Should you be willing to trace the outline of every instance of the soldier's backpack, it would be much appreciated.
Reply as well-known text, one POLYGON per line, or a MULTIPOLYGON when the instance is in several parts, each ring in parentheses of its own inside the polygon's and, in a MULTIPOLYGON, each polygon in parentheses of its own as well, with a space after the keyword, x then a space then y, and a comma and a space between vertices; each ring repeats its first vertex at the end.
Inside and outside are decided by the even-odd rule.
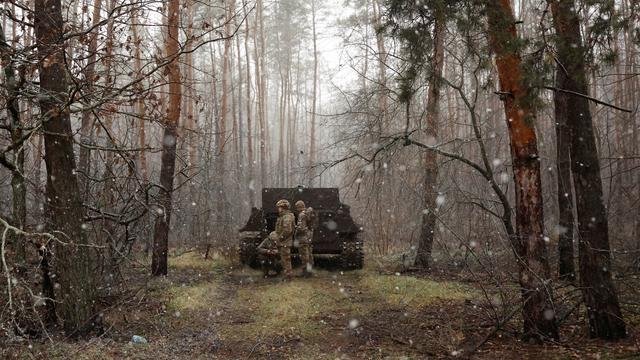
POLYGON ((317 213, 313 208, 309 207, 308 206, 306 210, 305 211, 308 217, 308 225, 311 230, 315 230, 319 225, 319 219, 317 213))

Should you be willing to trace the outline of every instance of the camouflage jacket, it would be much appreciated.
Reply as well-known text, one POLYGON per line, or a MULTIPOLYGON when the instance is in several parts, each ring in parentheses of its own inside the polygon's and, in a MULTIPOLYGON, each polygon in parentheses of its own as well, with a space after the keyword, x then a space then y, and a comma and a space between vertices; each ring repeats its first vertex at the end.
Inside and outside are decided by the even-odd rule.
POLYGON ((309 217, 306 209, 299 213, 298 218, 298 222, 296 226, 296 237, 300 240, 311 240, 307 239, 312 235, 313 231, 309 223, 309 217))
POLYGON ((295 218, 292 212, 286 209, 278 218, 276 224, 275 231, 278 235, 280 240, 278 246, 292 246, 294 232, 295 226, 295 218))

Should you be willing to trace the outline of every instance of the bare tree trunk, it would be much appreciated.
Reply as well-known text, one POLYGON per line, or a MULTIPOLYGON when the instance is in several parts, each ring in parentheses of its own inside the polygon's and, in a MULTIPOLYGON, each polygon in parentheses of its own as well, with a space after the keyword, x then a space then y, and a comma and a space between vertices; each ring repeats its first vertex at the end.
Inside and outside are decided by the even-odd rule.
MULTIPOLYGON (((557 195, 559 211, 557 225, 559 258, 558 267, 558 276, 563 279, 574 280, 576 275, 575 270, 573 236, 574 221, 573 208, 573 187, 571 175, 571 167, 570 144, 571 140, 568 125, 569 108, 568 107, 568 95, 563 93, 556 93, 554 99, 555 107, 555 111, 557 163, 557 195)), ((561 89, 565 86, 562 80, 566 78, 563 68, 558 67, 556 74, 556 81, 561 89)))
POLYGON ((186 112, 186 122, 185 126, 187 135, 185 138, 187 142, 189 177, 195 176, 197 165, 196 124, 195 126, 194 109, 195 95, 194 90, 195 86, 193 72, 194 65, 193 60, 193 49, 192 38, 193 34, 194 4, 193 0, 186 0, 187 22, 187 29, 186 34, 187 40, 185 48, 185 60, 187 72, 187 85, 186 103, 187 107, 186 112))
POLYGON ((295 119, 293 115, 293 103, 292 98, 293 88, 292 63, 290 59, 287 79, 288 83, 287 104, 287 112, 286 116, 287 122, 287 149, 286 154, 288 161, 286 161, 287 168, 285 173, 286 177, 285 185, 290 186, 293 182, 292 178, 293 176, 292 171, 295 157, 293 153, 295 146, 295 119))
POLYGON ((180 71, 178 59, 179 50, 178 33, 180 14, 179 0, 168 0, 168 34, 165 45, 167 55, 171 60, 167 66, 169 85, 169 100, 167 116, 164 122, 164 132, 163 136, 160 181, 161 189, 159 195, 159 215, 156 219, 154 230, 154 238, 152 264, 152 276, 166 275, 168 270, 167 262, 168 248, 168 239, 170 227, 174 176, 176 156, 177 130, 181 109, 181 97, 182 93, 180 71))
POLYGON ((55 325, 57 321, 56 314, 56 308, 54 284, 52 275, 52 271, 50 263, 51 260, 50 245, 43 244, 38 250, 40 257, 39 269, 42 277, 42 294, 45 299, 45 306, 44 323, 49 326, 55 325))
POLYGON ((516 217, 516 237, 510 238, 519 264, 520 282, 523 300, 524 338, 533 340, 558 339, 558 330, 555 318, 549 265, 546 245, 544 239, 544 224, 539 156, 537 145, 537 139, 533 124, 535 113, 531 105, 530 93, 521 69, 520 51, 512 45, 519 41, 510 0, 484 1, 488 18, 490 47, 495 51, 501 90, 505 94, 504 99, 505 112, 509 133, 515 185, 516 217))
POLYGON ((260 98, 261 126, 260 130, 261 144, 261 156, 264 155, 261 159, 261 164, 262 186, 267 187, 265 183, 267 179, 266 172, 266 166, 270 165, 271 156, 266 147, 269 142, 269 129, 267 116, 268 114, 268 89, 267 66, 265 65, 266 57, 266 48, 264 18, 264 7, 263 0, 257 0, 259 12, 258 13, 259 26, 260 56, 260 98))
MULTIPOLYGON (((607 215, 604 203, 599 160, 588 101, 583 97, 557 93, 555 97, 562 96, 567 105, 567 123, 570 130, 571 142, 571 167, 574 177, 578 226, 580 283, 587 309, 591 336, 606 339, 618 339, 626 337, 626 327, 621 313, 617 294, 611 276, 611 265, 607 215)), ((563 89, 583 94, 588 93, 584 60, 585 53, 580 32, 580 25, 573 0, 549 0, 551 7, 557 36, 558 60, 562 65, 563 70, 559 71, 558 86, 563 89)))
POLYGON ((217 77, 217 68, 216 63, 215 48, 213 47, 213 43, 210 43, 211 72, 212 76, 211 83, 211 95, 212 97, 211 106, 213 114, 214 124, 214 129, 215 147, 218 148, 219 136, 219 122, 218 120, 220 115, 219 113, 218 100, 217 77))
MULTIPOLYGON (((238 35, 236 38, 236 49, 237 71, 237 94, 236 98, 237 114, 237 140, 236 157, 238 162, 236 165, 236 170, 238 178, 236 182, 239 194, 243 194, 242 185, 245 178, 244 169, 244 154, 243 131, 244 133, 243 124, 243 106, 242 102, 243 94, 242 90, 243 82, 243 77, 241 57, 241 46, 240 48, 241 39, 238 35)), ((234 20, 237 29, 239 25, 237 16, 234 20)))
MULTIPOLYGON (((229 95, 231 99, 231 105, 230 109, 232 126, 231 137, 233 148, 234 177, 238 180, 240 179, 240 150, 239 143, 240 141, 237 109, 240 105, 237 101, 236 81, 240 82, 242 79, 234 81, 233 75, 234 71, 234 51, 233 47, 230 47, 229 67, 228 71, 230 88, 229 95)), ((234 181, 234 185, 239 185, 238 181, 234 181)))
MULTIPOLYGON (((378 63, 378 79, 381 88, 378 95, 379 108, 382 116, 378 124, 379 128, 379 135, 382 135, 382 130, 387 128, 387 118, 386 114, 388 107, 386 91, 387 84, 386 71, 386 60, 387 56, 385 44, 382 32, 376 31, 376 36, 378 63)), ((380 7, 379 0, 373 0, 373 14, 375 27, 379 29, 382 25, 381 20, 382 15, 380 7)))
MULTIPOLYGON (((376 120, 377 129, 371 131, 371 137, 373 142, 377 142, 383 135, 385 130, 388 129, 388 113, 386 65, 387 56, 385 42, 382 32, 377 31, 382 25, 382 15, 379 0, 372 0, 373 22, 376 30, 376 34, 378 82, 373 90, 376 95, 378 103, 377 112, 380 114, 376 120)), ((388 192, 388 188, 390 184, 385 178, 387 174, 386 170, 379 167, 374 169, 374 175, 370 187, 376 194, 374 205, 375 207, 374 213, 377 218, 379 237, 381 241, 381 251, 387 252, 390 246, 389 235, 385 223, 383 209, 386 199, 380 198, 383 194, 388 192)))
MULTIPOLYGON (((144 87, 141 81, 135 87, 137 94, 135 105, 135 109, 138 119, 138 145, 139 149, 137 169, 142 179, 142 186, 145 187, 149 184, 149 180, 146 149, 147 145, 146 140, 146 103, 143 95, 144 87)), ((136 10, 132 10, 131 26, 135 50, 135 57, 134 66, 136 77, 139 79, 144 76, 142 70, 142 39, 139 33, 138 26, 138 14, 136 10)), ((148 236, 143 236, 144 246, 144 253, 147 257, 152 248, 151 238, 148 236)))
POLYGON ((558 276, 562 279, 572 280, 576 278, 575 270, 573 236, 574 223, 573 206, 573 197, 571 172, 570 141, 566 120, 567 115, 566 100, 566 96, 558 96, 562 94, 556 94, 555 98, 556 134, 557 158, 557 193, 559 213, 557 226, 559 259, 558 266, 558 276))
MULTIPOLYGON (((225 156, 226 158, 225 148, 228 137, 226 128, 228 120, 229 106, 228 107, 230 92, 229 82, 230 68, 230 61, 231 39, 228 38, 224 40, 223 60, 221 85, 222 87, 221 101, 219 122, 218 149, 219 154, 218 163, 218 170, 220 173, 220 180, 219 185, 222 191, 224 188, 225 156)), ((225 27, 225 32, 226 36, 230 36, 231 32, 231 22, 232 20, 235 1, 233 0, 228 2, 226 10, 225 27)), ((224 196, 224 190, 219 193, 224 196)))
POLYGON ((254 35, 255 67, 256 85, 256 115, 258 119, 259 131, 260 172, 260 180, 262 188, 266 186, 266 174, 267 158, 266 151, 266 123, 264 109, 264 96, 265 92, 263 87, 265 78, 261 71, 264 69, 263 57, 264 53, 263 49, 264 45, 262 25, 262 13, 263 11, 262 0, 257 0, 256 7, 256 13, 254 35))
MULTIPOLYGON (((88 190, 90 174, 90 164, 91 150, 88 146, 91 144, 92 140, 93 115, 92 111, 88 110, 82 113, 80 135, 79 170, 83 177, 83 186, 84 196, 86 196, 88 190)), ((97 55, 97 47, 99 31, 98 25, 101 20, 102 0, 95 0, 93 6, 92 24, 93 30, 89 34, 90 39, 88 49, 89 56, 87 61, 87 65, 84 72, 86 85, 85 92, 90 95, 94 90, 93 86, 96 80, 97 75, 95 70, 97 55)))
MULTIPOLYGON (((249 203, 252 208, 255 204, 255 189, 254 156, 253 148, 251 100, 251 86, 250 55, 248 42, 250 31, 248 18, 245 21, 245 32, 244 45, 246 61, 246 99, 247 133, 247 155, 248 173, 247 180, 248 178, 249 203)), ((243 3, 245 17, 247 16, 245 3, 243 3)))
MULTIPOLYGON (((139 162, 138 167, 144 184, 148 183, 148 173, 146 155, 146 131, 145 127, 146 115, 146 106, 144 98, 142 95, 143 86, 140 82, 136 88, 138 95, 136 102, 136 110, 138 118, 139 129, 138 133, 140 150, 139 155, 139 162)), ((142 76, 141 53, 142 40, 139 34, 137 21, 138 21, 137 13, 135 10, 132 14, 132 29, 135 46, 135 67, 136 75, 139 79, 142 76)))
MULTIPOLYGON (((23 75, 17 80, 13 61, 11 58, 11 50, 6 40, 4 32, 4 28, 0 26, 0 57, 4 70, 6 85, 7 96, 6 103, 9 122, 12 145, 14 147, 11 171, 12 202, 13 218, 14 226, 19 229, 23 230, 26 222, 26 190, 24 176, 25 153, 24 148, 27 143, 23 138, 22 123, 20 115, 20 103, 18 97, 19 91, 23 81, 23 75)), ((17 258, 21 261, 26 261, 26 246, 23 235, 18 234, 13 234, 12 238, 14 239, 17 258)), ((12 30, 15 34, 15 23, 12 30)))
MULTIPOLYGON (((301 51, 302 46, 299 43, 298 47, 296 63, 295 88, 295 102, 294 99, 294 93, 290 91, 290 115, 292 131, 291 144, 291 155, 290 164, 292 180, 291 181, 291 185, 303 184, 304 180, 299 171, 299 164, 303 164, 301 160, 301 153, 298 149, 302 149, 306 146, 298 135, 299 131, 298 126, 300 120, 298 111, 299 109, 301 94, 300 84, 302 68, 301 51), (297 170, 296 174, 293 170, 297 170)), ((306 83, 306 78, 304 80, 306 83)))
MULTIPOLYGON (((633 149, 631 149, 633 154, 640 154, 640 124, 639 120, 640 102, 640 76, 634 76, 629 79, 631 92, 629 94, 630 104, 627 105, 627 108, 633 109, 633 113, 631 114, 632 138, 633 149)), ((629 64, 630 68, 634 69, 638 67, 638 45, 630 40, 628 50, 630 59, 629 64)), ((640 8, 634 5, 633 0, 629 0, 627 6, 629 9, 629 15, 630 23, 640 24, 640 8)), ((633 238, 640 240, 640 211, 636 211, 634 230, 634 234, 633 238)), ((636 200, 640 203, 640 171, 638 171, 635 182, 635 188, 636 200)), ((636 157, 629 166, 636 169, 640 168, 640 159, 636 157)))
MULTIPOLYGON (((33 156, 34 158, 34 182, 35 202, 34 206, 37 211, 37 221, 43 223, 45 220, 45 214, 46 214, 44 201, 45 195, 45 190, 43 189, 42 176, 42 160, 44 156, 44 150, 43 152, 44 142, 44 137, 41 133, 37 135, 37 143, 35 152, 33 156)), ((32 115, 30 111, 28 111, 28 115, 32 115)))
MULTIPOLYGON (((312 100, 310 139, 309 168, 309 185, 313 187, 314 184, 315 174, 314 168, 316 164, 316 118, 317 104, 318 70, 317 34, 316 31, 316 7, 315 9, 316 0, 311 0, 312 20, 313 48, 314 67, 313 78, 312 100)), ((365 71, 365 77, 366 75, 366 69, 365 71)))
MULTIPOLYGON (((105 121, 103 126, 105 131, 106 143, 105 148, 109 149, 105 155, 105 167, 103 175, 103 179, 109 179, 114 177, 113 171, 114 157, 115 152, 113 151, 116 146, 114 139, 112 130, 114 113, 117 113, 117 104, 111 103, 107 103, 108 108, 104 115, 105 121)), ((105 58, 104 65, 105 87, 110 88, 116 83, 112 75, 112 71, 114 36, 114 19, 112 18, 107 22, 105 58)), ((103 181, 104 186, 101 195, 104 207, 108 206, 114 202, 113 198, 114 194, 113 189, 115 185, 114 181, 103 181)), ((112 12, 115 8, 116 4, 116 0, 110 0, 108 4, 108 12, 112 12)), ((111 232, 109 228, 114 224, 106 223, 107 231, 111 232)))
MULTIPOLYGON (((426 151, 424 158, 424 171, 423 189, 424 193, 423 202, 423 210, 421 231, 417 251, 417 255, 415 261, 415 266, 423 268, 429 268, 431 262, 433 242, 436 228, 437 186, 438 173, 437 154, 432 151, 426 151)), ((433 73, 431 76, 430 88, 426 108, 426 127, 425 131, 428 143, 436 143, 438 136, 438 132, 441 78, 443 70, 444 54, 445 18, 441 10, 437 9, 435 21, 433 65, 433 73)))
MULTIPOLYGON (((218 144, 218 148, 221 155, 224 158, 223 154, 227 135, 226 132, 227 119, 229 110, 228 108, 229 88, 229 78, 231 39, 229 38, 224 40, 223 64, 222 71, 222 92, 221 103, 220 126, 220 133, 222 137, 222 141, 218 144)), ((231 22, 233 14, 234 0, 232 0, 228 3, 225 27, 225 32, 226 36, 229 36, 231 32, 231 22)))
POLYGON ((365 31, 362 40, 365 46, 363 52, 363 56, 364 60, 362 72, 362 85, 363 93, 366 94, 368 93, 368 88, 367 84, 368 80, 367 73, 368 75, 369 61, 368 57, 369 39, 370 22, 369 9, 369 0, 364 1, 365 12, 364 19, 365 27, 365 31))
MULTIPOLYGON (((220 179, 222 176, 220 166, 220 155, 217 150, 222 139, 220 132, 220 111, 218 103, 217 71, 215 51, 213 43, 210 43, 211 73, 212 77, 211 82, 211 106, 213 114, 212 121, 214 145, 212 148, 216 150, 210 158, 213 158, 214 171, 213 178, 214 183, 212 191, 213 195, 213 202, 218 203, 221 196, 222 186, 220 179)), ((216 221, 219 221, 220 213, 217 211, 213 213, 216 221)))
MULTIPOLYGON (((218 159, 217 170, 219 174, 219 188, 220 202, 225 205, 220 208, 223 229, 227 229, 229 219, 228 216, 230 211, 227 207, 227 196, 224 189, 226 166, 226 145, 229 135, 227 132, 227 127, 229 111, 229 97, 233 96, 231 91, 230 80, 232 70, 231 67, 231 37, 224 40, 222 75, 221 83, 222 89, 218 133, 219 131, 218 154, 218 159)), ((232 25, 235 9, 235 0, 231 0, 226 4, 225 33, 228 38, 232 33, 232 25)), ((230 140, 235 141, 232 136, 230 140)))
POLYGON ((281 90, 279 104, 279 132, 278 130, 279 138, 278 153, 277 172, 278 186, 283 187, 285 186, 284 181, 284 172, 285 174, 284 165, 284 149, 285 127, 285 111, 286 101, 287 83, 282 73, 282 68, 281 70, 280 78, 281 86, 281 90))
POLYGON ((67 81, 64 63, 63 23, 61 4, 60 0, 35 0, 35 30, 38 48, 40 85, 43 95, 40 99, 41 112, 44 117, 43 126, 45 141, 45 160, 47 171, 47 190, 49 216, 53 230, 59 231, 59 239, 65 243, 57 245, 56 260, 57 280, 60 285, 59 308, 65 332, 70 336, 86 335, 91 328, 95 290, 94 282, 91 266, 91 253, 87 248, 87 238, 82 229, 84 214, 75 169, 71 125, 67 109, 62 107, 67 103, 67 81))

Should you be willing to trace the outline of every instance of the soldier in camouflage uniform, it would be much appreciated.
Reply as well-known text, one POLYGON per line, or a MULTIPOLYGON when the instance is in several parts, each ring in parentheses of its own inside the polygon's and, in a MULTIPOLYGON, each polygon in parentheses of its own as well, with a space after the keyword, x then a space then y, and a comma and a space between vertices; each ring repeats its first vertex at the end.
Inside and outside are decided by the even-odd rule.
POLYGON ((273 270, 277 275, 281 273, 282 268, 279 262, 279 257, 277 244, 278 240, 278 236, 274 230, 260 244, 257 249, 258 253, 258 260, 261 266, 265 278, 266 277, 270 276, 270 270, 273 270))
POLYGON ((313 264, 312 244, 313 234, 313 228, 310 223, 310 219, 304 202, 300 200, 295 203, 295 208, 298 213, 298 222, 296 226, 296 244, 298 248, 303 268, 303 276, 307 276, 311 275, 313 264))
POLYGON ((292 275, 291 254, 291 247, 293 244, 293 238, 295 227, 295 217, 290 210, 290 203, 286 200, 279 200, 276 204, 279 215, 276 224, 275 231, 278 237, 277 246, 280 254, 281 262, 284 272, 285 279, 291 279, 292 275))

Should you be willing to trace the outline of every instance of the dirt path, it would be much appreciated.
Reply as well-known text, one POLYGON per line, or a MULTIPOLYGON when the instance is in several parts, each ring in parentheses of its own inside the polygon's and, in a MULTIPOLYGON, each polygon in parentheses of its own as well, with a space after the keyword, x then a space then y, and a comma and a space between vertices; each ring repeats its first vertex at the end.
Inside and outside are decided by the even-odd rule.
POLYGON ((452 306, 464 306, 464 301, 474 290, 457 283, 439 283, 394 275, 381 275, 369 270, 346 272, 319 269, 312 278, 296 278, 288 283, 276 278, 264 279, 258 271, 243 268, 227 271, 218 280, 187 287, 170 301, 171 309, 178 309, 185 319, 190 319, 188 325, 173 319, 174 335, 195 332, 211 334, 189 352, 189 356, 208 354, 204 357, 274 359, 294 358, 309 359, 404 357, 417 358, 447 354, 455 350, 455 346, 465 335, 453 329, 453 324, 461 322, 450 311, 452 306), (433 323, 434 319, 442 324, 433 323))
MULTIPOLYGON (((382 274, 372 269, 349 272, 318 270, 313 278, 296 278, 288 283, 276 278, 263 279, 259 271, 245 268, 235 268, 221 260, 205 261, 194 253, 172 259, 169 278, 151 279, 142 271, 132 277, 129 286, 116 306, 105 309, 104 318, 109 327, 104 335, 87 341, 73 342, 60 338, 17 344, 10 357, 26 358, 131 359, 407 359, 446 358, 459 355, 461 344, 482 332, 483 312, 477 304, 478 291, 471 286, 449 281, 437 281, 396 274, 382 274), (143 336, 149 344, 131 344, 132 335, 143 336), (131 284, 136 278, 142 284, 138 289, 131 284)), ((479 358, 495 358, 497 352, 507 357, 517 353, 519 357, 535 359, 558 354, 557 349, 527 347, 513 339, 506 340, 507 348, 498 340, 474 355, 479 358)), ((568 359, 582 354, 569 354, 568 359)))

